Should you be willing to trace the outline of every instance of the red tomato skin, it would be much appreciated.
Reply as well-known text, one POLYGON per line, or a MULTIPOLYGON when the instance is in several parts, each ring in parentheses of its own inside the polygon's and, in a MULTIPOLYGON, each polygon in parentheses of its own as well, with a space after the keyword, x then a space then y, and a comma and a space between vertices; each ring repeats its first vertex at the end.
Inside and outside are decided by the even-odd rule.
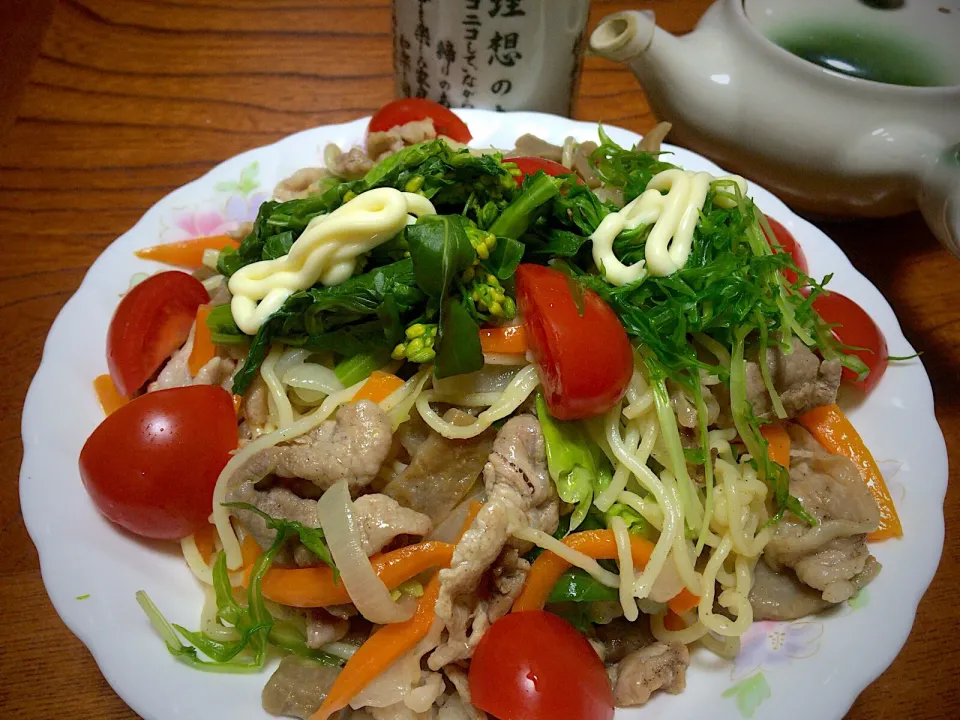
MULTIPOLYGON (((791 255, 797 267, 805 274, 809 274, 809 266, 802 248, 790 232, 781 224, 773 218, 768 217, 767 219, 775 235, 775 242, 780 245, 782 249, 776 247, 768 236, 768 242, 774 250, 774 253, 783 252, 791 255)), ((797 282, 798 278, 797 274, 790 270, 784 271, 784 276, 789 283, 793 284, 797 282)))
POLYGON ((573 298, 568 277, 554 269, 532 264, 521 264, 516 271, 518 303, 526 325, 530 348, 538 367, 547 405, 552 415, 561 420, 581 419, 595 416, 607 411, 623 397, 634 371, 633 352, 628 337, 615 313, 591 290, 584 291, 584 315, 580 316, 573 298))
POLYGON ((107 361, 111 377, 120 394, 132 398, 146 381, 150 379, 167 357, 185 342, 196 316, 197 308, 209 301, 209 295, 201 282, 189 274, 179 271, 166 271, 150 277, 135 286, 123 297, 112 318, 107 335, 107 361))
MULTIPOLYGON (((522 183, 526 176, 535 174, 539 170, 543 170, 547 175, 554 176, 571 174, 575 174, 575 172, 559 163, 549 160, 541 158, 525 156, 508 158, 504 161, 515 163, 521 174, 514 178, 518 184, 522 183)), ((578 177, 577 184, 582 184, 582 182, 578 177)))
POLYGON ((464 144, 471 140, 472 136, 466 124, 449 109, 433 101, 421 98, 402 98, 386 104, 375 113, 368 126, 368 132, 384 132, 399 125, 428 118, 432 119, 438 135, 443 135, 464 144))
POLYGON ((476 648, 469 671, 470 693, 473 704, 501 720, 611 720, 614 716, 613 694, 602 661, 584 637, 563 619, 546 611, 527 611, 507 614, 491 626, 476 648))
POLYGON ((212 509, 212 494, 217 478, 237 445, 236 419, 231 394, 217 386, 192 386, 158 391, 141 396, 111 414, 90 435, 80 453, 79 464, 83 484, 100 512, 110 520, 137 535, 153 539, 177 540, 204 526, 212 509))
POLYGON ((847 368, 843 369, 842 378, 867 393, 871 392, 879 382, 886 370, 889 356, 887 344, 883 333, 871 317, 859 305, 849 298, 831 290, 829 293, 818 295, 812 306, 827 323, 838 325, 832 329, 834 337, 843 344, 864 349, 848 351, 857 356, 866 364, 870 371, 864 380, 858 381, 855 373, 847 368))

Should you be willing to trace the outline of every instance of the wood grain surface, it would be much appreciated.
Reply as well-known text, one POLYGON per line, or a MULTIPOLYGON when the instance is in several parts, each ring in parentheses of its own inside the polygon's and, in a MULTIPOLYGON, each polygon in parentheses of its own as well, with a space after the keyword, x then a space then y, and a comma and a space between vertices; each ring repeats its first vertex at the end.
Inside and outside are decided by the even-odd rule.
MULTIPOLYGON (((161 197, 232 155, 309 127, 367 115, 392 97, 390 0, 2 0, 0 7, 0 243, 0 325, 6 339, 0 346, 0 550, 0 718, 135 718, 106 683, 89 653, 58 619, 44 592, 37 555, 25 529, 19 508, 20 410, 51 322, 99 253, 161 197)), ((960 267, 936 243, 917 215, 889 220, 821 225, 891 302, 911 343, 920 350, 934 386, 938 417, 952 456, 960 447, 960 267)), ((922 602, 909 641, 889 670, 860 695, 849 718, 960 718, 960 645, 951 634, 960 624, 958 541, 960 490, 954 484, 946 500, 947 537, 940 570, 922 602)), ((614 123, 642 133, 655 123, 642 92, 627 71, 594 57, 587 61, 575 117, 614 123)), ((656 9, 659 22, 676 33, 691 30, 709 0, 661 0, 635 4, 656 9)), ((634 3, 593 0, 592 21, 634 3)), ((805 717, 799 696, 797 717, 805 717)))

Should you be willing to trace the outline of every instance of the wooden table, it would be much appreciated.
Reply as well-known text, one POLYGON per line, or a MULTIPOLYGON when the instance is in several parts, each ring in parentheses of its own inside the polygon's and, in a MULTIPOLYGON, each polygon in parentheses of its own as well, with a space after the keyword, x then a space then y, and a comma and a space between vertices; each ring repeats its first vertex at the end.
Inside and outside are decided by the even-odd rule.
MULTIPOLYGON (((20 410, 50 324, 98 254, 160 198, 230 156, 309 127, 367 115, 392 97, 390 0, 312 2, 308 0, 52 0, 6 0, 0 7, 0 226, 3 232, 0 277, 0 325, 6 336, 0 350, 0 609, 0 718, 52 718, 64 711, 77 718, 129 718, 135 716, 107 685, 88 652, 58 619, 44 592, 36 553, 19 512, 20 410)), ((911 343, 921 350, 935 389, 939 419, 952 454, 960 449, 960 266, 938 246, 917 215, 890 220, 821 225, 891 302, 911 343)), ((940 571, 923 600, 909 642, 889 670, 859 697, 849 718, 960 718, 960 645, 950 632, 960 626, 958 543, 960 492, 955 484, 946 501, 947 539, 940 571)), ((655 123, 642 93, 629 72, 599 59, 588 59, 575 117, 612 123, 643 132, 655 123)), ((709 0, 660 0, 644 4, 656 8, 659 21, 675 33, 690 30, 709 0)), ((592 22, 632 3, 594 0, 592 22)))

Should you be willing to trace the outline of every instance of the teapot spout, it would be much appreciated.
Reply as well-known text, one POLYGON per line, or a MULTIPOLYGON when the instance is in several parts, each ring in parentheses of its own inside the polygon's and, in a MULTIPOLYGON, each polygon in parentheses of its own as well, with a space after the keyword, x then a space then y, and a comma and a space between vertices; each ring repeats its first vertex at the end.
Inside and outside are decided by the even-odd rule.
POLYGON ((629 10, 609 15, 603 19, 590 36, 590 49, 596 54, 616 62, 631 62, 646 54, 656 55, 659 61, 669 61, 671 56, 682 57, 682 50, 676 38, 668 32, 657 27, 652 10, 629 10))
POLYGON ((692 33, 680 39, 655 25, 653 11, 623 11, 604 18, 590 36, 590 49, 596 54, 613 61, 626 63, 646 91, 655 113, 661 120, 680 121, 700 109, 696 104, 710 102, 715 104, 715 90, 703 69, 703 59, 713 50, 700 33, 692 33))
POLYGON ((657 27, 653 11, 626 11, 612 14, 603 19, 591 35, 589 42, 592 52, 615 62, 629 62, 650 50, 655 40, 660 40, 660 36, 666 36, 659 44, 670 45, 669 40, 676 40, 673 36, 657 27))

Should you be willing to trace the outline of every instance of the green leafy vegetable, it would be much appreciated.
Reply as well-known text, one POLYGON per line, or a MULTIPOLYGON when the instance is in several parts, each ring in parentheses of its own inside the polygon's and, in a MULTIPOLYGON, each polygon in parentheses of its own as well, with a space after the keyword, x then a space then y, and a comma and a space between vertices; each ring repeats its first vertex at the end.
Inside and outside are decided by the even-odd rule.
POLYGON ((484 363, 478 328, 471 314, 459 299, 448 298, 441 313, 440 335, 436 347, 435 374, 439 378, 481 370, 484 363))
POLYGON ((521 192, 513 202, 506 207, 490 228, 491 232, 499 238, 507 238, 516 239, 522 236, 533 221, 537 213, 542 211, 548 202, 559 194, 563 180, 546 175, 542 170, 538 170, 536 174, 526 179, 521 192))
POLYGON ((443 216, 437 215, 420 218, 416 224, 406 230, 417 285, 440 307, 440 319, 436 345, 435 375, 439 378, 479 370, 483 365, 483 356, 479 338, 479 328, 461 299, 454 296, 462 273, 473 265, 478 256, 468 237, 461 217, 456 215, 443 216))
POLYGON ((500 280, 506 280, 512 277, 524 256, 525 248, 523 243, 512 238, 497 238, 497 243, 489 258, 483 265, 500 280))
POLYGON ((282 531, 287 536, 297 535, 301 543, 335 571, 335 576, 337 569, 325 541, 322 529, 305 526, 301 523, 280 518, 274 518, 256 507, 247 503, 233 502, 223 503, 224 507, 249 511, 260 517, 266 524, 268 528, 275 530, 278 534, 282 531))
POLYGON ((243 344, 249 341, 250 337, 243 333, 236 324, 233 318, 229 303, 213 307, 207 317, 207 326, 211 333, 211 340, 218 345, 234 345, 243 344))
POLYGON ((439 300, 447 294, 458 276, 473 264, 477 257, 476 253, 466 234, 462 218, 455 215, 433 215, 420 218, 416 224, 407 228, 407 237, 410 248, 413 272, 417 284, 422 291, 432 298, 439 300))
POLYGON ((601 125, 599 129, 600 144, 592 154, 590 159, 596 173, 604 184, 622 189, 624 194, 624 203, 630 202, 643 192, 652 178, 658 173, 676 166, 659 160, 658 156, 642 151, 624 149, 610 139, 601 125))
POLYGON ((576 602, 616 601, 619 597, 617 589, 603 585, 585 571, 579 568, 574 568, 564 573, 551 592, 546 603, 576 602))
POLYGON ((220 552, 214 565, 213 576, 218 609, 217 618, 223 627, 232 626, 239 636, 236 640, 225 642, 214 639, 203 633, 190 631, 180 626, 169 623, 144 591, 137 591, 136 599, 173 656, 189 666, 209 672, 236 673, 256 672, 263 667, 271 644, 331 665, 342 665, 341 659, 320 651, 307 649, 304 636, 295 637, 295 628, 289 623, 278 623, 267 608, 261 590, 262 580, 280 549, 294 530, 291 524, 275 520, 278 524, 276 536, 270 548, 258 557, 251 570, 246 595, 247 606, 242 606, 235 598, 227 570, 225 553, 220 552), (198 653, 205 655, 210 660, 203 660, 198 653), (184 638, 190 645, 181 642, 180 637, 184 638))
POLYGON ((389 353, 382 351, 375 353, 363 353, 347 357, 335 366, 334 372, 344 387, 350 387, 369 377, 374 371, 382 367, 388 362, 389 353))
MULTIPOLYGON (((292 294, 280 309, 268 318, 254 337, 245 362, 234 378, 233 393, 242 394, 256 375, 273 342, 281 341, 288 345, 320 351, 332 351, 347 356, 362 354, 388 353, 402 337, 406 319, 422 311, 427 296, 416 286, 413 262, 408 258, 352 277, 338 285, 316 287, 292 294)), ((219 338, 230 331, 218 313, 208 324, 219 338)))
POLYGON ((557 488, 558 494, 564 502, 576 505, 570 524, 570 532, 574 531, 586 517, 592 503, 595 492, 609 484, 611 475, 610 466, 596 445, 587 436, 580 423, 559 421, 549 415, 543 393, 538 393, 536 400, 537 415, 544 437, 549 472, 557 488))

